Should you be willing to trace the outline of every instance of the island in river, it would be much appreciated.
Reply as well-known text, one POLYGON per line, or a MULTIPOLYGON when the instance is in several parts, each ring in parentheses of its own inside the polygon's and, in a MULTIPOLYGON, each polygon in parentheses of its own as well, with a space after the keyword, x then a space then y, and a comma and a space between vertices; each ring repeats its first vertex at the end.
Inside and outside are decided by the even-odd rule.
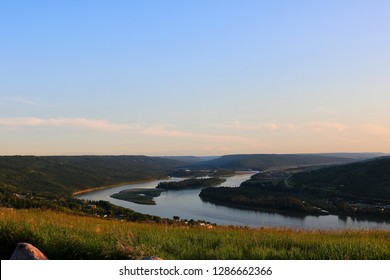
POLYGON ((163 190, 153 189, 133 188, 135 189, 129 189, 121 191, 118 193, 111 195, 112 198, 120 199, 123 200, 140 204, 152 205, 156 204, 154 200, 154 198, 159 196, 163 190))
POLYGON ((199 188, 212 187, 223 183, 227 180, 225 179, 218 178, 212 177, 214 178, 192 178, 181 181, 171 182, 162 182, 158 184, 157 189, 170 190, 178 190, 195 189, 199 188))
POLYGON ((174 191, 190 189, 210 187, 218 185, 224 183, 227 179, 215 178, 190 178, 182 181, 164 182, 159 183, 156 188, 150 189, 136 188, 124 190, 114 194, 110 197, 139 204, 154 205, 156 204, 154 198, 160 196, 161 192, 169 190, 173 190, 174 191))

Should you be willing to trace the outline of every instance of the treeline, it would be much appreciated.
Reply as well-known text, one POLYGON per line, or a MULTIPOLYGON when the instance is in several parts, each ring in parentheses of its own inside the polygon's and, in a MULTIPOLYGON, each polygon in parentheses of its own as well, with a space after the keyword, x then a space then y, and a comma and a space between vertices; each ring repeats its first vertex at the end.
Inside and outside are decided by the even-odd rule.
POLYGON ((106 201, 88 201, 76 199, 74 198, 51 194, 47 195, 34 193, 17 193, 9 192, 8 190, 0 189, 0 207, 3 207, 19 209, 44 209, 80 215, 89 215, 122 220, 131 221, 156 222, 164 222, 169 220, 155 216, 138 213, 132 210, 114 205, 106 201))
POLYGON ((182 178, 188 177, 186 178, 193 177, 193 178, 200 177, 204 177, 208 176, 213 177, 226 176, 234 176, 235 174, 235 170, 229 169, 208 170, 187 169, 184 169, 180 168, 171 172, 169 175, 173 177, 178 177, 182 178))
POLYGON ((24 191, 70 195, 75 191, 111 185, 133 181, 158 179, 166 177, 171 171, 182 163, 169 159, 147 157, 145 156, 43 156, 39 157, 31 156, 0 156, 0 188, 11 188, 24 191))
POLYGON ((291 193, 284 187, 279 187, 269 184, 269 187, 264 185, 260 188, 249 186, 242 186, 235 188, 224 187, 218 188, 206 188, 202 190, 199 196, 204 200, 218 204, 255 209, 272 210, 278 210, 297 211, 321 214, 321 210, 313 205, 305 201, 291 193))
POLYGON ((289 166, 291 167, 308 165, 331 164, 337 164, 355 161, 353 159, 340 157, 333 155, 330 156, 313 154, 239 154, 237 155, 226 155, 213 160, 201 162, 190 166, 190 168, 205 169, 221 169, 244 170, 266 170, 275 167, 285 167, 289 166))
POLYGON ((285 181, 288 177, 287 173, 276 171, 255 174, 251 179, 244 182, 237 188, 206 188, 201 191, 200 196, 203 200, 218 204, 241 208, 260 209, 264 209, 276 211, 296 211, 300 212, 324 214, 330 213, 334 214, 358 216, 371 215, 386 217, 390 217, 390 204, 387 200, 373 199, 369 197, 365 198, 347 193, 340 192, 339 190, 323 188, 316 186, 296 186, 286 185, 285 181))
POLYGON ((156 188, 166 190, 181 190, 199 188, 210 187, 218 185, 223 183, 227 180, 226 179, 216 178, 204 178, 200 179, 190 178, 192 179, 187 179, 182 181, 174 182, 160 182, 156 188))

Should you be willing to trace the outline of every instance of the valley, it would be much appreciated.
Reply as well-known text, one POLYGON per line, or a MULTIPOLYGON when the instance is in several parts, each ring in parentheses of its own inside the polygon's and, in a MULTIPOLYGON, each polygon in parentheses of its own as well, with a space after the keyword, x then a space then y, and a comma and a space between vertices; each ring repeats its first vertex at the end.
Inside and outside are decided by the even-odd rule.
MULTIPOLYGON (((0 243, 11 248, 14 241, 25 235, 26 228, 21 228, 11 233, 9 228, 18 228, 18 219, 11 223, 12 210, 28 218, 27 229, 39 217, 61 215, 61 219, 70 220, 74 223, 87 219, 101 229, 89 234, 90 238, 102 230, 98 224, 106 223, 116 227, 117 223, 124 222, 132 227, 139 223, 148 227, 148 231, 162 227, 173 228, 175 238, 181 239, 180 228, 189 228, 190 234, 196 235, 201 232, 203 243, 212 231, 203 231, 203 228, 215 228, 219 232, 232 232, 244 228, 246 234, 266 234, 264 228, 273 228, 275 234, 300 236, 304 239, 314 231, 318 240, 332 236, 340 241, 341 236, 333 235, 333 230, 353 230, 353 234, 364 236, 373 241, 372 229, 380 229, 378 235, 385 238, 390 228, 387 180, 389 161, 387 157, 363 160, 339 159, 333 164, 322 158, 320 162, 308 164, 306 154, 298 163, 299 156, 276 157, 279 167, 269 160, 271 155, 241 155, 239 162, 234 155, 218 169, 198 169, 200 162, 207 165, 207 160, 189 163, 166 158, 152 158, 140 156, 74 157, 0 157, 0 206, 2 210, 0 221, 0 243), (262 157, 267 168, 255 171, 262 157), (248 168, 243 170, 243 161, 248 168), (284 157, 286 162, 279 162, 284 157), (352 181, 358 176, 359 180, 352 181)), ((333 255, 332 250, 316 255, 302 248, 292 255, 296 258, 343 258, 340 254, 333 255)), ((27 241, 35 243, 49 251, 54 250, 45 245, 43 229, 28 231, 27 241)), ((155 252, 167 258, 188 258, 189 256, 178 252, 172 255, 158 249, 152 241, 147 254, 155 252)), ((53 258, 74 259, 82 257, 83 243, 81 236, 79 247, 73 254, 65 252, 53 258)), ((293 252, 287 246, 274 256, 285 258, 293 252)), ((138 258, 143 254, 139 252, 128 252, 128 258, 138 258)), ((73 229, 68 227, 65 239, 72 238, 73 229)), ((262 255, 251 255, 255 258, 269 258, 273 253, 262 255)), ((123 254, 112 253, 109 258, 123 258, 123 254)), ((91 254, 82 258, 102 258, 98 255, 91 254)), ((144 244, 133 240, 131 244, 136 247, 144 244)), ((349 251, 349 258, 361 257, 349 251)), ((216 257, 203 252, 203 258, 216 257)), ((44 228, 53 226, 40 222, 44 228)), ((374 254, 366 252, 371 258, 375 258, 374 254)), ((104 241, 99 246, 105 249, 104 241)), ((233 256, 227 253, 224 258, 233 256)), ((89 250, 94 247, 90 243, 89 250)), ((245 255, 237 255, 239 259, 245 255)), ((219 160, 214 158, 209 161, 219 160)))

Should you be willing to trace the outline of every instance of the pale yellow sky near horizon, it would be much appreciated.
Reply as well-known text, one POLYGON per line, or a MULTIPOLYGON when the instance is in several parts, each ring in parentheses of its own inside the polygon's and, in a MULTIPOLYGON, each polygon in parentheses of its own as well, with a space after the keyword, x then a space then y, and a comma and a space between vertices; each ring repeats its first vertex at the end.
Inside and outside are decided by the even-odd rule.
POLYGON ((252 1, 204 1, 152 1, 145 1, 70 1, 7 1, 1 4, 0 17, 1 34, 0 41, 0 155, 136 154, 153 155, 218 155, 244 153, 390 152, 390 1, 252 1))
POLYGON ((0 148, 0 154, 5 155, 31 154, 36 155, 91 154, 134 154, 157 155, 216 155, 244 153, 313 153, 336 152, 382 152, 389 153, 390 130, 385 126, 374 124, 353 125, 333 122, 310 122, 301 124, 287 123, 243 124, 237 121, 230 124, 203 124, 200 131, 195 132, 190 130, 179 129, 174 126, 164 124, 154 125, 147 124, 115 123, 102 120, 77 118, 73 119, 9 118, 0 118, 0 128, 3 142, 0 148), (18 135, 30 135, 27 139, 18 135))

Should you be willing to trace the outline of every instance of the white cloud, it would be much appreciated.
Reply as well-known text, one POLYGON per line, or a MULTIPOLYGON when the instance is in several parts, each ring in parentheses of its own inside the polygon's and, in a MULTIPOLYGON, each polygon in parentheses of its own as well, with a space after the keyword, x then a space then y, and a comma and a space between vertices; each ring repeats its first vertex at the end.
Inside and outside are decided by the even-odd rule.
POLYGON ((181 138, 196 139, 200 139, 221 142, 228 142, 249 143, 254 144, 262 146, 257 139, 250 138, 246 137, 231 135, 217 134, 205 133, 201 133, 178 130, 171 126, 165 125, 156 125, 152 126, 146 126, 141 129, 143 134, 145 134, 163 137, 181 138))
POLYGON ((272 131, 276 130, 280 128, 280 125, 279 125, 275 123, 266 123, 268 124, 264 124, 260 126, 263 129, 271 130, 272 131))
POLYGON ((289 123, 279 123, 275 122, 261 123, 255 123, 243 124, 237 121, 233 122, 235 123, 229 124, 209 124, 212 126, 231 129, 247 131, 267 131, 290 130, 295 130, 299 129, 310 130, 318 132, 326 130, 335 130, 340 132, 346 130, 349 126, 345 124, 341 123, 333 122, 313 122, 297 124, 289 123))
POLYGON ((53 118, 49 119, 35 118, 0 118, 0 126, 13 127, 15 128, 20 127, 77 127, 86 128, 103 131, 120 131, 129 130, 131 127, 125 124, 115 124, 104 120, 100 120, 81 118, 53 118))
POLYGON ((381 137, 390 138, 390 127, 382 125, 370 123, 371 124, 364 124, 360 126, 363 131, 363 132, 377 136, 381 137))
POLYGON ((46 107, 50 107, 53 108, 58 106, 55 104, 46 103, 38 102, 28 98, 20 96, 15 96, 17 97, 6 97, 2 99, 7 100, 15 103, 27 105, 38 106, 46 107))
POLYGON ((141 123, 119 123, 101 119, 81 118, 31 118, 0 118, 0 128, 23 130, 29 128, 27 134, 31 129, 42 128, 42 139, 45 139, 45 130, 51 130, 55 132, 63 128, 68 128, 66 133, 83 133, 83 130, 102 132, 102 139, 114 139, 119 143, 124 143, 121 148, 125 148, 131 143, 132 147, 139 146, 145 149, 154 149, 152 153, 158 153, 165 149, 169 150, 192 151, 207 153, 211 151, 222 153, 245 152, 267 152, 295 151, 313 148, 313 142, 320 148, 316 150, 336 150, 361 150, 366 149, 367 143, 371 141, 379 149, 385 150, 387 144, 390 139, 390 127, 382 124, 346 124, 339 122, 320 122, 290 123, 274 122, 253 124, 236 121, 229 124, 202 124, 203 130, 192 130, 173 125, 160 123, 149 124, 141 123), (144 147, 144 142, 149 144, 144 147))
POLYGON ((235 121, 231 124, 205 124, 208 126, 218 127, 223 128, 239 130, 247 131, 268 130, 274 131, 279 129, 283 127, 284 126, 290 126, 290 124, 286 124, 268 123, 247 124, 243 124, 238 121, 235 121))
POLYGON ((306 124, 305 127, 312 129, 316 131, 333 130, 335 130, 341 132, 347 129, 350 126, 341 123, 333 122, 313 122, 306 124))
POLYGON ((232 135, 226 135, 206 133, 200 133, 181 130, 176 129, 174 126, 165 124, 149 124, 127 123, 115 123, 105 120, 82 118, 53 118, 49 119, 37 118, 0 118, 0 126, 12 128, 35 127, 62 127, 85 128, 97 131, 123 133, 136 133, 144 135, 150 135, 162 137, 174 138, 201 139, 210 141, 225 142, 250 143, 254 145, 261 145, 257 139, 250 138, 232 135))

